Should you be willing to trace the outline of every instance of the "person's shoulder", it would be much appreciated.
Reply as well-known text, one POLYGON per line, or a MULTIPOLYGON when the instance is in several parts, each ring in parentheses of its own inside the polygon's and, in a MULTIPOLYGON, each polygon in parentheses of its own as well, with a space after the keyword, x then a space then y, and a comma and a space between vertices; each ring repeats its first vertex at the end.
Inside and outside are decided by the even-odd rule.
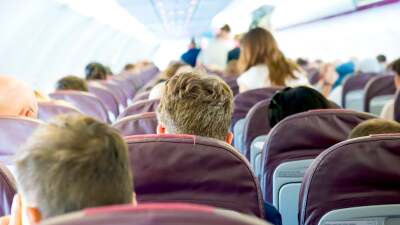
POLYGON ((2 216, 4 217, 0 217, 0 225, 9 225, 10 220, 10 216, 2 216))

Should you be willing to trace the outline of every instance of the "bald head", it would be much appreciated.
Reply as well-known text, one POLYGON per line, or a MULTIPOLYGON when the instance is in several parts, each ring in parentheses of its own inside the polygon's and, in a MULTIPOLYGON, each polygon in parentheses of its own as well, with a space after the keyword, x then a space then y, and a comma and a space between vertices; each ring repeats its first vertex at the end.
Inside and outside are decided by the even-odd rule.
POLYGON ((0 116, 24 116, 33 118, 37 117, 38 108, 36 99, 32 90, 27 84, 12 77, 6 76, 0 76, 0 116))

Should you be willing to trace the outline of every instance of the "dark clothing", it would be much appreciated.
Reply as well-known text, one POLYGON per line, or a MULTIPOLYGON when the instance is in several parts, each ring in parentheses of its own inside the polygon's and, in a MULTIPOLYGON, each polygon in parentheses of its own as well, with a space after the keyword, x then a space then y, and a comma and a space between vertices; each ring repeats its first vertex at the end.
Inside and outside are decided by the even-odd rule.
POLYGON ((281 215, 276 208, 268 203, 264 202, 265 217, 267 221, 273 224, 274 225, 282 225, 282 220, 281 215))
POLYGON ((240 49, 241 48, 237 47, 233 49, 228 52, 228 55, 227 62, 229 62, 233 60, 238 60, 240 56, 240 49))
POLYGON ((185 63, 186 63, 192 66, 193 67, 195 67, 197 58, 201 50, 198 48, 191 48, 181 56, 181 60, 185 63))

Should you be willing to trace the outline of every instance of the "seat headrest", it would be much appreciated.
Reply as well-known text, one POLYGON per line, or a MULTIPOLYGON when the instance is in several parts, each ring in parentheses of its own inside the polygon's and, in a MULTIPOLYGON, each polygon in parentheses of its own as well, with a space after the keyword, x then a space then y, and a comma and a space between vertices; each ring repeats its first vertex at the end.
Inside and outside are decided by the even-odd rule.
POLYGON ((353 139, 345 141, 333 146, 324 152, 315 159, 307 171, 302 184, 299 207, 301 225, 317 224, 323 215, 332 210, 339 209, 372 205, 399 204, 400 200, 400 157, 400 134, 394 134, 390 135, 380 135, 353 139))
POLYGON ((147 135, 131 136, 126 138, 129 149, 131 165, 133 169, 135 188, 139 202, 179 202, 183 201, 200 204, 206 204, 229 209, 261 217, 263 216, 263 209, 262 196, 256 178, 252 172, 246 159, 236 150, 225 142, 214 139, 190 135, 147 135))
POLYGON ((170 225, 182 224, 191 225, 268 225, 267 223, 259 219, 223 209, 215 208, 207 206, 190 204, 168 203, 153 204, 145 204, 137 206, 126 205, 106 207, 88 209, 78 212, 68 214, 43 221, 41 224, 46 225, 72 225, 76 224, 83 225, 96 225, 100 224, 117 225, 153 225, 157 224, 170 225))

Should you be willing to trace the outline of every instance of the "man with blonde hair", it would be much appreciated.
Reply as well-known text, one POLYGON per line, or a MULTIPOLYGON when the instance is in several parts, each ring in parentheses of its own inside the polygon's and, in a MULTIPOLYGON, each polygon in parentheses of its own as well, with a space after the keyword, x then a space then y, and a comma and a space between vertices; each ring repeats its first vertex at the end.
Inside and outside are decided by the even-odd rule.
POLYGON ((0 116, 20 116, 33 118, 37 118, 38 109, 37 102, 33 91, 27 84, 12 77, 8 76, 0 76, 0 116))
MULTIPOLYGON (((186 134, 201 136, 217 139, 231 144, 233 135, 229 130, 233 111, 233 95, 231 89, 224 81, 217 77, 204 75, 197 72, 186 72, 174 76, 166 82, 157 112, 159 124, 157 129, 157 133, 186 134)), ((266 213, 266 219, 276 225, 281 225, 281 217, 278 211, 270 204, 264 202, 264 206, 266 213)))
POLYGON ((165 83, 157 114, 159 120, 158 133, 164 133, 187 134, 195 135, 213 138, 231 143, 233 135, 229 130, 233 109, 233 95, 228 85, 222 80, 216 77, 207 76, 203 76, 195 72, 185 72, 174 76, 165 83))
POLYGON ((90 117, 76 114, 58 116, 49 123, 40 126, 21 149, 17 152, 15 161, 16 167, 18 194, 14 199, 11 216, 0 218, 0 225, 31 225, 39 223, 41 220, 90 207, 94 207, 121 204, 136 203, 135 196, 133 192, 133 183, 129 158, 126 144, 122 138, 115 129, 90 117))

